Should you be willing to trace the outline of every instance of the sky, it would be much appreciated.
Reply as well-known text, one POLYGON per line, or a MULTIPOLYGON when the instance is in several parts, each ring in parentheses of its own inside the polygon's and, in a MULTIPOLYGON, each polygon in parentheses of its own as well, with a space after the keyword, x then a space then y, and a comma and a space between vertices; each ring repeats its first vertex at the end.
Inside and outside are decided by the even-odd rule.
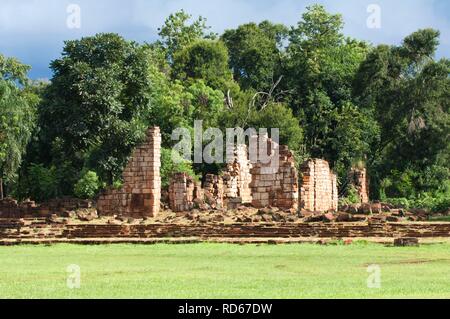
POLYGON ((220 33, 227 29, 249 22, 258 22, 268 20, 290 26, 296 25, 307 6, 316 3, 323 4, 329 12, 342 14, 345 22, 344 33, 349 36, 376 44, 384 43, 396 45, 400 44, 403 38, 418 29, 431 27, 441 31, 441 43, 436 57, 450 57, 450 0, 318 0, 314 1, 300 0, 0 0, 0 53, 7 56, 13 56, 32 67, 29 76, 34 79, 50 79, 52 74, 48 64, 60 56, 65 40, 76 39, 102 32, 116 32, 128 39, 143 42, 151 42, 157 39, 158 28, 170 14, 182 9, 196 17, 200 15, 206 18, 213 31, 220 33), (368 21, 379 21, 378 28, 368 27, 368 21), (371 5, 376 5, 379 10, 379 19, 375 20, 378 11, 371 11, 371 5), (76 5, 80 9, 79 20, 76 13, 71 5, 76 5))

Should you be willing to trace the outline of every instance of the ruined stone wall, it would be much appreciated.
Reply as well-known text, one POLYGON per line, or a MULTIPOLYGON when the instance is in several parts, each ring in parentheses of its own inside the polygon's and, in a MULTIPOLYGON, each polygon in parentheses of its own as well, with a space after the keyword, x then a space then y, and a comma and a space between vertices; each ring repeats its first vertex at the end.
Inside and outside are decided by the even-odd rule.
POLYGON ((92 201, 79 199, 70 197, 62 197, 64 198, 53 199, 39 204, 33 201, 29 200, 21 202, 10 198, 6 198, 0 201, 0 218, 15 218, 38 217, 46 217, 56 213, 56 215, 70 211, 74 211, 78 209, 91 208, 93 205, 92 201))
POLYGON ((179 212, 188 211, 192 209, 194 205, 195 191, 195 185, 194 181, 188 174, 184 173, 175 173, 172 177, 170 182, 169 191, 169 205, 172 211, 179 212))
POLYGON ((349 181, 350 185, 353 185, 356 189, 360 198, 361 203, 367 203, 370 201, 369 196, 369 181, 367 173, 367 169, 363 168, 365 169, 352 168, 349 173, 349 181))
POLYGON ((130 159, 123 173, 123 186, 119 189, 110 189, 100 195, 97 204, 97 209, 100 215, 111 215, 115 214, 127 216, 140 217, 152 217, 158 214, 160 208, 161 190, 161 184, 160 169, 161 165, 160 158, 161 140, 160 129, 157 127, 148 129, 145 141, 134 150, 130 159))
POLYGON ((223 180, 221 176, 210 174, 206 174, 203 186, 204 197, 207 204, 211 206, 212 209, 219 208, 224 208, 224 189, 223 180))
MULTIPOLYGON (((268 139, 267 138, 268 148, 267 146, 268 153, 277 152, 279 153, 278 163, 274 165, 273 161, 266 163, 259 162, 253 165, 251 170, 252 180, 251 186, 252 196, 252 205, 257 208, 270 207, 268 206, 277 207, 283 209, 298 209, 298 174, 296 169, 293 155, 287 146, 280 146, 268 139)), ((257 144, 253 144, 254 149, 251 151, 256 151, 257 144)))
POLYGON ((252 178, 250 171, 252 167, 248 157, 248 149, 246 145, 238 145, 235 150, 233 155, 234 161, 228 164, 225 172, 223 176, 224 188, 224 203, 229 208, 233 208, 241 204, 252 203, 252 197, 250 185, 252 178))
POLYGON ((327 161, 319 159, 313 159, 305 162, 301 167, 300 196, 300 208, 305 210, 316 211, 320 211, 337 210, 338 206, 338 200, 337 177, 331 170, 327 161))

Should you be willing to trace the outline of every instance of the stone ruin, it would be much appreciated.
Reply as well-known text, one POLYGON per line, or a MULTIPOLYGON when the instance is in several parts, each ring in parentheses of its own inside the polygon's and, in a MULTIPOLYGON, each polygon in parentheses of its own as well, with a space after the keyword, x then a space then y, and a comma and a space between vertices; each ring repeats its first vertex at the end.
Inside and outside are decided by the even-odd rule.
MULTIPOLYGON (((186 211, 196 208, 201 208, 203 203, 208 204, 210 208, 217 209, 223 208, 234 209, 244 205, 250 205, 255 208, 275 207, 283 210, 296 211, 300 209, 316 212, 323 211, 338 210, 337 176, 330 170, 328 162, 321 160, 310 160, 302 165, 302 176, 300 180, 297 171, 293 154, 287 146, 277 144, 267 138, 268 149, 272 152, 278 151, 279 156, 277 165, 272 167, 270 162, 265 163, 259 162, 252 164, 249 158, 246 145, 237 145, 233 155, 234 160, 227 164, 226 168, 221 176, 211 174, 207 174, 204 179, 202 188, 194 183, 190 177, 185 174, 175 174, 171 180, 169 191, 169 207, 176 212, 186 211)), ((250 143, 251 147, 258 147, 258 143, 250 143)))
POLYGON ((200 183, 194 181, 194 179, 186 173, 176 173, 171 177, 171 182, 169 188, 169 205, 171 209, 175 212, 181 212, 188 211, 194 208, 194 205, 197 199, 197 204, 201 204, 204 196, 201 187, 200 183))
POLYGON ((276 169, 271 167, 271 162, 265 163, 258 162, 253 167, 251 171, 252 180, 251 187, 253 200, 252 205, 257 208, 272 207, 276 207, 287 210, 291 209, 298 210, 298 174, 295 165, 294 156, 287 146, 281 146, 274 143, 271 139, 267 139, 268 146, 266 150, 278 151, 279 157, 276 169))
POLYGON ((368 177, 367 170, 366 168, 362 169, 356 168, 352 168, 349 173, 348 179, 350 184, 354 186, 358 193, 359 198, 361 203, 369 203, 369 181, 368 177))
POLYGON ((206 174, 203 186, 204 196, 205 202, 209 205, 214 209, 220 209, 224 207, 224 187, 223 180, 220 176, 211 174, 206 174))
POLYGON ((337 176, 331 171, 327 161, 318 159, 312 159, 305 162, 301 167, 301 171, 300 206, 302 209, 315 212, 333 210, 338 210, 338 197, 337 176))
POLYGON ((224 187, 224 205, 229 208, 235 208, 240 205, 252 203, 252 191, 250 187, 252 180, 252 175, 251 173, 252 165, 249 160, 248 155, 248 149, 246 145, 238 145, 231 157, 233 159, 229 164, 228 162, 224 175, 223 173, 224 187))
POLYGON ((123 173, 123 186, 119 189, 109 189, 99 196, 97 203, 97 209, 100 215, 112 215, 116 214, 137 217, 154 217, 160 211, 161 187, 160 169, 161 165, 160 159, 161 139, 160 129, 156 127, 148 129, 145 141, 134 150, 130 159, 123 173))
MULTIPOLYGON (((327 162, 323 160, 310 160, 301 166, 301 175, 300 180, 295 165, 294 156, 287 146, 279 145, 267 138, 268 150, 279 150, 278 165, 274 169, 267 163, 256 162, 252 164, 248 155, 248 149, 246 145, 238 145, 234 152, 234 160, 227 164, 225 171, 221 176, 210 174, 204 176, 202 185, 184 173, 177 173, 172 177, 168 192, 168 205, 175 212, 181 212, 188 211, 194 208, 233 209, 243 205, 252 206, 256 208, 274 207, 295 213, 298 209, 313 211, 322 211, 337 210, 338 205, 337 182, 336 175, 331 171, 327 162)), ((148 129, 145 141, 134 150, 123 173, 123 186, 119 189, 109 188, 100 195, 97 201, 97 208, 99 215, 106 216, 119 215, 139 218, 146 217, 154 217, 158 214, 161 204, 161 193, 160 160, 161 138, 160 131, 158 127, 148 129)), ((258 144, 250 143, 251 147, 258 144)))
POLYGON ((242 205, 250 205, 256 208, 275 207, 287 210, 298 210, 298 175, 295 166, 293 154, 289 150, 287 146, 280 146, 267 139, 268 150, 279 150, 279 159, 277 168, 272 169, 269 162, 265 164, 258 162, 252 165, 248 155, 248 149, 246 145, 237 145, 232 156, 233 160, 228 163, 225 170, 221 176, 210 174, 206 175, 203 184, 203 199, 193 194, 198 187, 194 187, 192 180, 185 174, 175 174, 171 180, 169 191, 169 205, 172 210, 177 212, 190 210, 196 206, 201 206, 203 201, 212 208, 221 208, 234 209, 242 205))
POLYGON ((22 202, 19 202, 11 198, 5 198, 0 201, 0 218, 21 218, 44 217, 48 217, 54 214, 61 216, 65 215, 65 212, 91 208, 95 205, 89 200, 85 200, 69 197, 64 197, 62 198, 52 199, 41 203, 37 203, 28 199, 22 202))

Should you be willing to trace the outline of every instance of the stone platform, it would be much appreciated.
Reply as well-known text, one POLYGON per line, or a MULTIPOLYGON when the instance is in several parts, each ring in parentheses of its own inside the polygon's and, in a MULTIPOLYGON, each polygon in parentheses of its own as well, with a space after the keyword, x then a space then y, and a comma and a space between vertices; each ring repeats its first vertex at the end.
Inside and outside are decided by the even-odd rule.
POLYGON ((182 224, 136 223, 107 224, 96 221, 85 223, 49 223, 44 219, 0 219, 0 245, 21 244, 80 243, 91 244, 114 243, 153 243, 164 242, 183 243, 208 241, 219 242, 250 243, 272 243, 321 242, 338 239, 350 239, 354 240, 363 239, 372 241, 390 243, 396 238, 418 238, 423 242, 433 240, 450 240, 450 223, 429 222, 377 223, 366 222, 354 223, 233 223, 182 224))

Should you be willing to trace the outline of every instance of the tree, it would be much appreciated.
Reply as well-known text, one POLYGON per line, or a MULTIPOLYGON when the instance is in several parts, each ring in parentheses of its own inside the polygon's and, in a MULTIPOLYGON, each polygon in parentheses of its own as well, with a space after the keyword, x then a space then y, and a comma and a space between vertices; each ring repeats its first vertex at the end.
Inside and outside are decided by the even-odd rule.
MULTIPOLYGON (((370 159, 373 165, 378 180, 383 180, 391 174, 398 175, 408 172, 409 177, 413 176, 414 188, 421 188, 421 177, 426 170, 436 164, 441 154, 448 151, 448 142, 450 138, 450 112, 449 95, 450 81, 449 77, 450 67, 450 61, 446 59, 435 61, 433 57, 439 42, 439 32, 431 29, 424 29, 416 32, 405 38, 401 46, 392 46, 380 45, 371 52, 360 68, 355 81, 355 93, 366 108, 372 109, 381 128, 381 137, 370 159)), ((448 170, 449 166, 447 161, 444 167, 448 170)))
POLYGON ((233 71, 234 78, 244 90, 252 88, 258 91, 268 91, 281 75, 282 54, 283 41, 287 36, 288 30, 284 25, 278 24, 273 24, 268 21, 264 21, 259 24, 251 23, 242 25, 235 29, 225 31, 221 38, 227 47, 230 55, 230 66, 233 71))
MULTIPOLYGON (((323 6, 315 5, 308 8, 301 21, 290 32, 285 65, 286 80, 284 89, 288 92, 287 100, 294 113, 298 118, 305 132, 306 151, 313 157, 324 158, 331 162, 332 166, 343 166, 348 169, 351 162, 360 160, 364 150, 367 151, 372 139, 377 139, 377 135, 364 134, 364 126, 375 128, 372 118, 363 112, 353 98, 353 81, 360 64, 364 59, 369 48, 365 43, 344 37, 342 33, 343 23, 341 15, 328 13, 323 6)), ((376 129, 370 132, 376 134, 376 129)))
POLYGON ((0 54, 0 199, 4 197, 3 181, 10 182, 15 178, 17 170, 20 166, 29 140, 30 140, 35 123, 36 104, 38 103, 38 97, 26 88, 28 84, 27 74, 29 67, 12 58, 7 58, 0 54))
MULTIPOLYGON (((155 58, 150 47, 127 41, 118 35, 108 33, 66 42, 61 58, 52 62, 51 67, 54 72, 51 84, 46 91, 45 100, 40 109, 40 119, 41 133, 47 146, 47 152, 51 151, 56 139, 60 142, 64 151, 64 160, 69 160, 80 172, 85 163, 91 163, 102 178, 111 183, 120 172, 134 146, 142 138, 148 123, 148 115, 152 105, 153 83, 152 72, 158 72, 159 63, 155 58)), ((54 159, 56 154, 49 154, 48 158, 54 159)))
POLYGON ((231 89, 235 91, 238 89, 233 81, 231 71, 228 65, 228 52, 226 47, 221 41, 211 40, 199 40, 185 48, 174 55, 174 62, 172 71, 173 77, 183 82, 187 82, 187 86, 193 80, 203 80, 209 87, 226 92, 231 89))
POLYGON ((166 54, 166 58, 171 63, 175 54, 197 40, 205 38, 213 39, 217 36, 213 33, 208 33, 207 30, 211 28, 206 25, 206 19, 200 16, 198 19, 189 24, 188 23, 192 16, 183 10, 182 10, 173 14, 172 13, 159 30, 159 35, 161 39, 157 43, 157 45, 163 48, 166 54))

